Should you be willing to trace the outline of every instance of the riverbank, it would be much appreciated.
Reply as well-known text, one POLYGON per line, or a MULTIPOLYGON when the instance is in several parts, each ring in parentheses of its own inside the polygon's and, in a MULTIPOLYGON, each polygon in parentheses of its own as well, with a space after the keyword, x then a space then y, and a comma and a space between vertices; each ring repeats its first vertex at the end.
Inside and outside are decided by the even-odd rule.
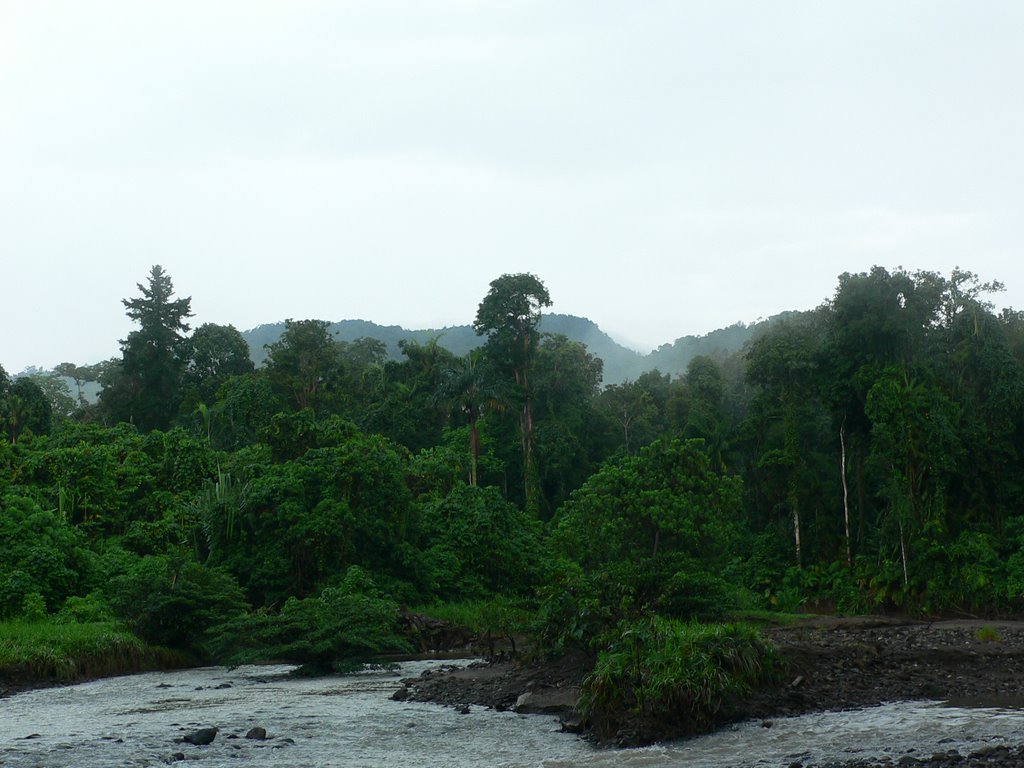
MULTIPOLYGON (((923 699, 951 701, 971 705, 1024 705, 1024 622, 939 621, 929 622, 870 617, 848 618, 818 617, 789 626, 766 628, 765 635, 779 648, 784 670, 779 683, 726 703, 715 722, 716 727, 743 720, 760 719, 769 727, 771 718, 815 712, 872 706, 891 701, 923 699)), ((519 711, 542 712, 560 716, 570 729, 576 727, 572 703, 594 660, 579 655, 541 664, 499 663, 449 671, 407 681, 399 696, 455 706, 477 705, 501 709, 515 708, 521 700, 519 711)), ((664 724, 633 722, 624 724, 614 740, 620 745, 640 745, 679 737, 680 733, 666 730, 664 724)))
POLYGON ((45 620, 36 622, 10 621, 0 623, 0 699, 25 690, 76 683, 103 677, 163 669, 178 669, 194 664, 195 660, 179 652, 148 645, 113 622, 61 623, 45 620))

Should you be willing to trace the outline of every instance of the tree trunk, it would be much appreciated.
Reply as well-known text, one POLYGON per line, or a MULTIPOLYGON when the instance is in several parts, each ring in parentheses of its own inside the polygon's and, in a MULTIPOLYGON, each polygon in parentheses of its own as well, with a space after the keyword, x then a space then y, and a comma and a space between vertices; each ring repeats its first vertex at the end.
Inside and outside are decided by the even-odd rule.
POLYGON ((479 435, 476 423, 475 421, 470 424, 470 462, 469 485, 475 487, 478 483, 477 468, 480 451, 479 440, 479 435))
POLYGON ((905 543, 904 528, 902 518, 899 522, 900 544, 904 583, 905 588, 909 586, 908 566, 905 543))
POLYGON ((794 498, 792 505, 792 513, 794 529, 796 559, 798 567, 802 568, 801 534, 799 510, 797 501, 794 498))
POLYGON ((845 536, 845 545, 846 563, 848 568, 852 568, 851 540, 850 533, 848 489, 846 465, 845 424, 845 418, 840 430, 841 456, 841 472, 843 491, 843 501, 845 536))

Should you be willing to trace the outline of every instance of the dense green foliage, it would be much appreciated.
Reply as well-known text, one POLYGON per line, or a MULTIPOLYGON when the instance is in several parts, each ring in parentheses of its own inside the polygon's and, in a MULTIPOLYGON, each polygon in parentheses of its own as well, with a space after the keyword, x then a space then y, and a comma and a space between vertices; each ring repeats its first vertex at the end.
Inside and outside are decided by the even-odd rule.
POLYGON ((772 679, 778 671, 775 652, 752 627, 734 624, 705 625, 655 617, 620 625, 611 646, 600 654, 594 671, 585 681, 580 703, 581 713, 599 737, 607 738, 626 728, 634 731, 635 741, 665 732, 692 734, 707 730, 729 698, 739 696, 772 679))
POLYGON ((372 337, 338 340, 323 320, 289 320, 257 370, 234 327, 203 325, 189 335, 190 299, 175 299, 169 275, 155 266, 139 297, 123 302, 137 328, 122 343, 122 358, 95 366, 60 364, 79 394, 47 373, 0 380, 0 619, 119 620, 140 638, 199 656, 239 659, 275 655, 321 669, 404 649, 402 605, 473 604, 473 624, 490 636, 533 632, 546 648, 598 647, 626 633, 671 647, 678 630, 646 619, 721 620, 737 610, 818 606, 846 611, 894 609, 927 614, 1020 612, 1024 590, 1024 315, 1008 310, 997 315, 983 297, 999 288, 958 269, 948 276, 881 269, 841 276, 835 296, 815 310, 762 326, 739 353, 693 355, 680 377, 653 371, 602 389, 602 361, 581 343, 540 330, 541 310, 552 303, 544 284, 532 274, 503 275, 492 283, 475 320, 481 346, 460 358, 432 339, 400 342, 396 351, 372 337), (89 405, 80 387, 96 380, 105 385, 98 405, 89 405))

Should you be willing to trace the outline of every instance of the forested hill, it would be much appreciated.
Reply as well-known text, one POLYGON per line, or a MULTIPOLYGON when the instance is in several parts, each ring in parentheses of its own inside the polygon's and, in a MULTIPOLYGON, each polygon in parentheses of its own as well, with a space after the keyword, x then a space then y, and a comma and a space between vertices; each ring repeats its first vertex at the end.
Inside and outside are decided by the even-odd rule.
MULTIPOLYGON (((699 355, 724 356, 739 350, 747 341, 776 320, 795 313, 788 313, 751 324, 740 323, 699 336, 690 335, 681 337, 645 355, 619 344, 591 320, 571 315, 552 313, 543 316, 539 327, 542 333, 562 334, 573 340, 585 344, 589 352, 603 361, 603 381, 607 384, 634 380, 643 372, 655 369, 676 377, 681 376, 692 359, 699 355)), ((410 330, 394 325, 386 326, 364 320, 343 320, 330 324, 329 333, 340 341, 350 342, 360 338, 374 338, 386 344, 389 358, 398 360, 401 356, 399 342, 406 339, 425 344, 436 338, 439 345, 459 356, 481 345, 483 340, 469 324, 437 329, 410 330)), ((251 357, 256 365, 262 365, 266 357, 265 345, 278 341, 285 329, 284 322, 261 325, 242 333, 250 348, 251 357)))

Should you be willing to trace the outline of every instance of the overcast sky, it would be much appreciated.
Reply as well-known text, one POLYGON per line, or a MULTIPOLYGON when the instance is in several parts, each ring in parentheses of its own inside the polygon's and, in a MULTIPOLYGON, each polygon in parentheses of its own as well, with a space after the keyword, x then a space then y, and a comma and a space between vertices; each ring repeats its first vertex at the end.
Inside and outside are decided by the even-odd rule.
POLYGON ((790 309, 810 309, 833 295, 839 273, 900 266, 948 273, 956 265, 1007 284, 996 305, 1024 308, 1024 2, 907 2, 571 0, 506 1, 190 2, 0 0, 0 363, 8 370, 105 359, 132 329, 121 303, 159 262, 172 277, 179 296, 192 296, 193 323, 231 323, 241 330, 287 318, 363 319, 418 328, 470 323, 491 279, 508 272, 534 272, 546 283, 558 312, 587 316, 618 339, 641 349, 790 309))

